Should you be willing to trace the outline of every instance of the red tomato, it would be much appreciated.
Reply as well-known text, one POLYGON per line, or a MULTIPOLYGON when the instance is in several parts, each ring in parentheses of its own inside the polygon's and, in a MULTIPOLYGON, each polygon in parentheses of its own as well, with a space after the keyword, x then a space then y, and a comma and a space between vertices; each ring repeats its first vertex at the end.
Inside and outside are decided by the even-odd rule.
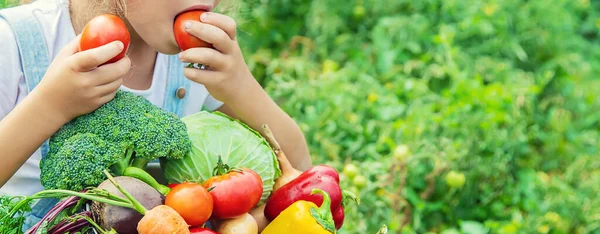
POLYGON ((211 216, 213 209, 213 201, 211 196, 205 188, 200 184, 189 182, 184 182, 174 187, 167 195, 165 201, 165 205, 169 206, 179 213, 184 219, 189 226, 198 226, 204 224, 211 216))
POLYGON ((124 45, 123 51, 104 64, 112 63, 117 61, 124 57, 130 43, 130 34, 124 22, 117 16, 109 14, 102 14, 104 15, 97 16, 87 23, 82 32, 79 47, 79 51, 83 51, 101 46, 117 40, 121 41, 124 45))
POLYGON ((172 189, 178 185, 179 184, 173 183, 172 184, 168 184, 167 186, 172 189))
POLYGON ((198 10, 191 11, 185 12, 177 16, 173 27, 175 39, 178 45, 182 50, 186 50, 190 48, 199 47, 212 47, 212 45, 188 33, 185 28, 185 22, 189 20, 194 21, 200 21, 200 16, 206 11, 198 10))
POLYGON ((220 234, 210 229, 206 228, 202 228, 196 227, 198 228, 191 228, 190 231, 191 234, 220 234))
POLYGON ((244 214, 250 211, 259 201, 263 192, 263 183, 261 177, 254 171, 250 169, 244 168, 245 169, 226 170, 207 180, 202 184, 206 189, 213 188, 209 193, 212 195, 214 205, 212 217, 219 219, 233 218, 244 214))

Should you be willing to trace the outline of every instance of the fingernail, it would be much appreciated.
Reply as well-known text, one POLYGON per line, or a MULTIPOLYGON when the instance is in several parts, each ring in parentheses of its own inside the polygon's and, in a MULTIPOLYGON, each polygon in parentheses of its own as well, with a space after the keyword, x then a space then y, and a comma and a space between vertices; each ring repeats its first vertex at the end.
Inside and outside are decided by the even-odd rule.
POLYGON ((191 28, 192 22, 190 21, 186 21, 184 25, 186 29, 187 29, 191 28))
POLYGON ((201 21, 205 21, 207 18, 209 13, 207 12, 202 14, 201 13, 200 19, 201 21))
POLYGON ((124 48, 124 44, 120 41, 117 41, 117 47, 120 51, 121 50, 124 48))

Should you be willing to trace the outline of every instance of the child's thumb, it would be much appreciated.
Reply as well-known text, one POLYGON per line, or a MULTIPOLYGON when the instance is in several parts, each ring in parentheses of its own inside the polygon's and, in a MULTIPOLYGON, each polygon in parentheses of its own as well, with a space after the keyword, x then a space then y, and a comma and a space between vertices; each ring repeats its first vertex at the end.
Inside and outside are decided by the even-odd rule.
POLYGON ((79 72, 84 72, 89 71, 105 63, 111 59, 119 54, 124 48, 124 44, 120 41, 117 40, 99 47, 80 52, 73 55, 72 69, 79 72))

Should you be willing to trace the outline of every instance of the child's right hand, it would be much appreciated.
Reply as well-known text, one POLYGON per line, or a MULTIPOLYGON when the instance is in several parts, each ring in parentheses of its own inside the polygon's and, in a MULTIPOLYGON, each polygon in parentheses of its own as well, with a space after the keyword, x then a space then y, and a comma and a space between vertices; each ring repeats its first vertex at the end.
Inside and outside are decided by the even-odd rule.
POLYGON ((101 106, 114 98, 116 92, 122 84, 122 78, 129 70, 131 66, 131 60, 126 56, 117 62, 100 66, 118 54, 123 50, 124 46, 120 41, 115 41, 100 47, 80 52, 78 48, 80 36, 78 36, 63 48, 53 61, 39 85, 34 89, 49 107, 53 111, 67 122, 78 116, 92 112, 101 106))

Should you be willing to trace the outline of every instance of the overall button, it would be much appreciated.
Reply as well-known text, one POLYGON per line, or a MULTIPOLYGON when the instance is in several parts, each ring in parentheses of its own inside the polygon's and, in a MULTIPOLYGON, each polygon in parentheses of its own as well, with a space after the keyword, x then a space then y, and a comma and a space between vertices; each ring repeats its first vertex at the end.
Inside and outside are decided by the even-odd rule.
POLYGON ((178 88, 176 92, 176 96, 180 99, 183 99, 185 97, 186 93, 186 89, 182 87, 178 88))

